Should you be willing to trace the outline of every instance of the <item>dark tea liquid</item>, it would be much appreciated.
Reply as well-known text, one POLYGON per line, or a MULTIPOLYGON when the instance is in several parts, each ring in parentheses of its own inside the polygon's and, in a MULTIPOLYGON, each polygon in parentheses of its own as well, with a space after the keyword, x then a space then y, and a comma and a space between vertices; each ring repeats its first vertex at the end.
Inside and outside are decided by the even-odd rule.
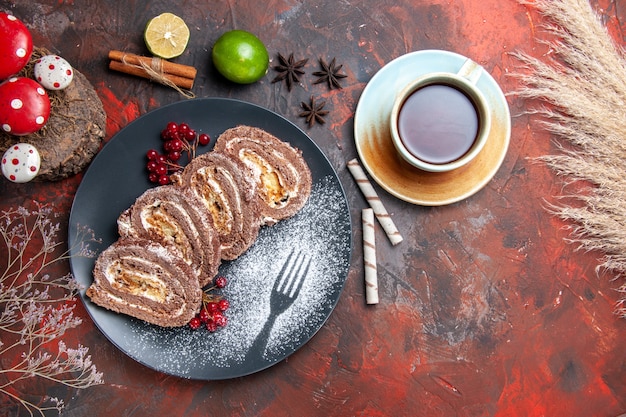
POLYGON ((423 161, 435 164, 441 164, 457 160, 470 150, 477 136, 479 126, 478 113, 473 103, 464 93, 453 87, 442 84, 432 84, 417 90, 407 98, 401 108, 398 118, 398 131, 403 143, 409 152, 423 161))

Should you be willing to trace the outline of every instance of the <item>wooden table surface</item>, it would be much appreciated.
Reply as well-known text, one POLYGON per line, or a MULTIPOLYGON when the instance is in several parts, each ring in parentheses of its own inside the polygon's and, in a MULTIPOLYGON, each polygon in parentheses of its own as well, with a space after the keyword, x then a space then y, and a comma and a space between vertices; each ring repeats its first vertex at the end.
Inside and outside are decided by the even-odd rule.
MULTIPOLYGON (((318 333, 300 350, 271 368, 249 376, 223 381, 194 381, 171 376, 144 367, 122 353, 97 329, 80 303, 76 310, 85 323, 64 337, 69 346, 80 342, 88 347, 106 383, 81 391, 43 382, 32 389, 62 398, 66 403, 65 416, 408 416, 617 416, 626 411, 626 322, 613 314, 619 294, 612 276, 595 271, 600 253, 583 253, 566 243, 566 224, 547 213, 546 202, 554 202, 563 184, 549 169, 531 158, 556 151, 550 137, 525 113, 530 103, 513 96, 507 96, 512 116, 511 142, 506 158, 494 178, 478 193, 458 203, 439 207, 416 206, 395 198, 376 185, 377 191, 403 236, 404 242, 392 247, 380 228, 376 229, 380 304, 365 305, 360 216, 366 202, 346 167, 346 161, 356 157, 353 124, 357 102, 369 80, 388 62, 408 52, 439 48, 464 54, 483 65, 507 94, 517 88, 514 78, 506 76, 519 69, 510 52, 522 51, 541 58, 547 53, 537 11, 514 0, 396 0, 391 5, 377 0, 315 1, 178 1, 48 0, 18 1, 0 0, 0 9, 17 15, 31 30, 35 43, 63 56, 92 82, 107 112, 107 141, 134 119, 154 109, 185 99, 170 88, 108 70, 107 51, 114 49, 147 55, 141 32, 149 18, 168 10, 183 17, 192 31, 188 49, 175 62, 197 67, 198 73, 193 91, 197 97, 224 97, 244 100, 270 109, 299 125, 324 152, 342 180, 351 210, 355 242, 347 282, 335 310, 318 333), (223 31, 235 28, 256 32, 266 45, 274 64, 278 52, 308 59, 307 74, 289 93, 284 84, 270 82, 276 73, 272 70, 259 82, 241 87, 219 77, 210 61, 211 46, 223 31), (341 89, 331 90, 312 84, 317 58, 337 58, 347 76, 341 89), (327 123, 309 128, 298 115, 300 103, 313 95, 327 101, 327 123)), ((67 225, 71 203, 82 174, 57 182, 35 182, 19 185, 0 180, 0 210, 37 201, 53 205, 63 225, 67 225)), ((623 42, 626 1, 592 0, 617 42, 623 42)), ((23 415, 11 408, 7 415, 23 415)))

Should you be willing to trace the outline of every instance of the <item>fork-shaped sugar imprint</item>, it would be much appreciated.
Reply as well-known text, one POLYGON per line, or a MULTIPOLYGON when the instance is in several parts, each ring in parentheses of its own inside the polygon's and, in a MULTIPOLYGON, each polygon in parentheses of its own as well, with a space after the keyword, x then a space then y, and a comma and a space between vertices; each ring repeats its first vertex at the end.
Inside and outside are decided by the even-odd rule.
POLYGON ((295 250, 290 253, 283 266, 275 282, 271 298, 271 302, 272 312, 279 314, 291 305, 297 297, 307 275, 310 265, 310 259, 307 260, 307 256, 302 253, 298 253, 292 261, 295 250))
POLYGON ((302 253, 296 253, 295 248, 289 255, 283 265, 275 281, 270 298, 270 314, 263 328, 256 338, 247 355, 247 360, 262 360, 270 334, 276 319, 292 305, 298 297, 299 293, 308 274, 311 261, 310 257, 302 253))

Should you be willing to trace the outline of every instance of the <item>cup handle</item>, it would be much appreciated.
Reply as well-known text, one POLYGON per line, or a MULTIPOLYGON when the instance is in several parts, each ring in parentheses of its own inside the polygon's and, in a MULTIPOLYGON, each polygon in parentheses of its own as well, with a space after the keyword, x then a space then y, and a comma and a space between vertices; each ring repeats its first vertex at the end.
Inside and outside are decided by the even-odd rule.
POLYGON ((458 72, 457 75, 461 76, 465 78, 473 84, 476 84, 481 76, 483 71, 483 68, 471 59, 467 59, 462 66, 458 72))

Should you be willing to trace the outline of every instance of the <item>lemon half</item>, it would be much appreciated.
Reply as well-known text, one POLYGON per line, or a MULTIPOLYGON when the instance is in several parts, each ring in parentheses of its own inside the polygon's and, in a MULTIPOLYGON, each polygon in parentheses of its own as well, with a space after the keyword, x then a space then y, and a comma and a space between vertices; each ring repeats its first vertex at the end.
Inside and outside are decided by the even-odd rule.
POLYGON ((144 33, 144 38, 146 45, 151 53, 156 56, 166 59, 174 58, 181 55, 186 48, 190 37, 190 31, 183 19, 171 13, 163 13, 151 19, 147 24, 144 33))

